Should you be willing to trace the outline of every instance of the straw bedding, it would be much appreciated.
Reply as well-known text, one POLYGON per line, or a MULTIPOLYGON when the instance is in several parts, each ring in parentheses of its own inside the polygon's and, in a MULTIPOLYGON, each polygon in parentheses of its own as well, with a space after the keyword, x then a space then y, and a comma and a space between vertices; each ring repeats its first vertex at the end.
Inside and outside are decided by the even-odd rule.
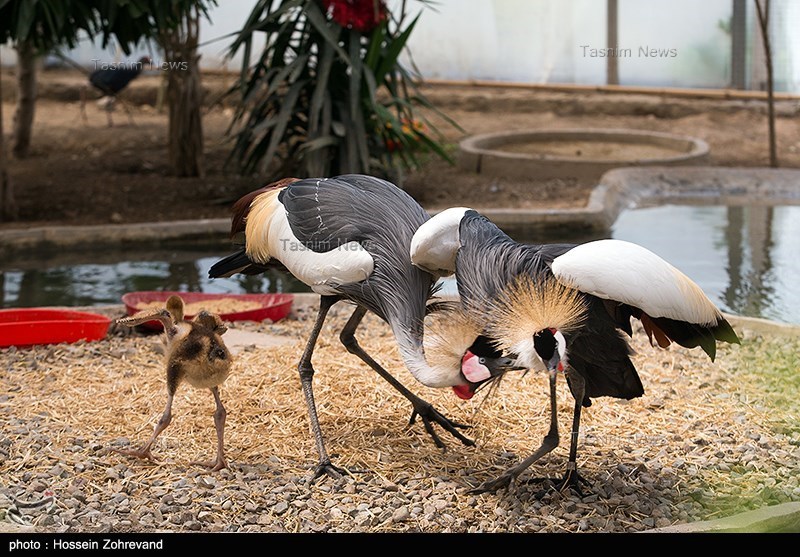
MULTIPOLYGON (((212 474, 188 463, 213 457, 215 446, 212 394, 182 385, 173 404, 174 419, 152 450, 161 460, 157 465, 108 451, 111 447, 136 447, 149 437, 166 401, 165 374, 157 336, 112 334, 101 342, 0 350, 0 516, 17 501, 34 502, 53 492, 55 505, 22 509, 23 519, 42 531, 156 531, 365 532, 414 531, 437 532, 627 532, 717 517, 769 504, 800 499, 800 426, 797 419, 798 381, 765 383, 758 375, 770 362, 756 362, 752 354, 797 355, 798 341, 764 339, 745 332, 742 346, 722 347, 714 364, 698 350, 651 348, 640 330, 633 342, 646 396, 630 401, 601 398, 584 411, 578 457, 579 470, 592 484, 583 496, 544 489, 547 483, 519 483, 510 491, 474 496, 465 491, 500 473, 537 447, 548 426, 547 381, 539 374, 516 375, 464 402, 447 389, 437 390, 418 385, 403 366, 387 326, 369 315, 359 332, 361 344, 405 384, 453 420, 470 424, 476 447, 466 447, 438 428, 449 450, 438 451, 420 423, 406 428, 411 405, 338 343, 338 333, 349 312, 342 303, 334 309, 315 352, 314 390, 327 447, 336 464, 352 471, 352 476, 308 482, 317 456, 295 367, 313 321, 313 311, 276 324, 235 324, 239 327, 290 336, 298 342, 274 348, 248 348, 237 355, 233 372, 220 391, 228 413, 225 443, 230 469, 212 474)), ((565 466, 572 401, 562 378, 558 389, 562 445, 522 476, 561 476, 565 466)))

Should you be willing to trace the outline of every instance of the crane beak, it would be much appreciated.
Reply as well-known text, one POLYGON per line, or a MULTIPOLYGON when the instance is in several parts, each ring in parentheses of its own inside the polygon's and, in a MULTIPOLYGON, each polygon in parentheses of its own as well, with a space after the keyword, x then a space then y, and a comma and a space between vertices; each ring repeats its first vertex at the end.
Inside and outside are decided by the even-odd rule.
POLYGON ((483 364, 489 371, 489 377, 478 382, 473 382, 469 381, 464 385, 460 385, 452 387, 455 394, 462 399, 467 400, 473 397, 476 391, 495 380, 500 378, 509 371, 526 370, 526 367, 522 367, 516 364, 514 359, 505 357, 497 358, 484 358, 483 364))
POLYGON ((564 368, 563 364, 557 351, 552 358, 544 363, 548 372, 552 375, 556 374, 558 372, 563 372, 564 368))
POLYGON ((504 375, 506 372, 524 370, 528 368, 517 365, 516 364, 514 359, 505 357, 498 358, 492 358, 486 359, 486 363, 491 375, 491 379, 504 375))

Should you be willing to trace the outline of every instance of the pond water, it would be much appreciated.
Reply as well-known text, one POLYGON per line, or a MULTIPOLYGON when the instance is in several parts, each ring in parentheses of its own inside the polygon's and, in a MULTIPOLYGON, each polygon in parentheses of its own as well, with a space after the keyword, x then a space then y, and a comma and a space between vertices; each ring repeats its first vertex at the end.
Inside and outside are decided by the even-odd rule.
POLYGON ((800 325, 800 206, 749 205, 745 206, 701 206, 666 205, 625 211, 613 226, 612 237, 635 242, 653 251, 677 267, 701 286, 706 294, 723 310, 732 313, 800 325))
POLYGON ((31 254, 13 261, 0 261, 0 307, 28 307, 53 305, 68 306, 86 306, 121 303, 121 296, 127 292, 146 290, 164 290, 221 293, 311 292, 305 285, 286 273, 271 270, 262 275, 252 276, 241 275, 224 279, 209 279, 207 275, 209 267, 220 258, 234 251, 228 241, 223 240, 218 244, 174 244, 156 249, 127 249, 123 252, 73 252, 67 258, 62 254, 31 254))
MULTIPOLYGON (((800 206, 713 206, 664 205, 625 211, 606 235, 576 238, 554 237, 516 238, 527 242, 585 241, 609 236, 635 242, 653 251, 677 267, 699 284, 710 298, 724 311, 800 325, 800 212, 800 206)), ((292 277, 276 271, 270 271, 266 275, 209 280, 206 272, 213 262, 232 251, 229 242, 201 246, 176 244, 154 250, 126 250, 121 253, 100 252, 59 254, 34 254, 11 261, 0 261, 0 307, 28 307, 44 305, 84 306, 119 303, 124 292, 142 290, 178 290, 220 293, 309 292, 307 287, 292 277)))

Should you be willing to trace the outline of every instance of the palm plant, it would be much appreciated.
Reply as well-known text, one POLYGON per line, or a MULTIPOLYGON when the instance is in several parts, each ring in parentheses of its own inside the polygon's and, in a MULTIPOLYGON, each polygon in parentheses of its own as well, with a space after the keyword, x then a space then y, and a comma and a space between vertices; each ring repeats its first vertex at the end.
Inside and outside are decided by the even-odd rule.
POLYGON ((237 92, 241 95, 230 132, 236 137, 232 155, 243 172, 301 173, 310 176, 325 176, 351 172, 387 174, 404 167, 419 167, 421 153, 431 152, 450 160, 441 143, 441 134, 420 112, 420 108, 433 108, 420 92, 411 72, 398 61, 420 16, 409 19, 405 0, 396 13, 390 12, 382 0, 259 0, 230 48, 231 57, 242 49, 243 60, 237 92), (255 63, 251 64, 255 39, 258 32, 265 34, 266 42, 255 63))

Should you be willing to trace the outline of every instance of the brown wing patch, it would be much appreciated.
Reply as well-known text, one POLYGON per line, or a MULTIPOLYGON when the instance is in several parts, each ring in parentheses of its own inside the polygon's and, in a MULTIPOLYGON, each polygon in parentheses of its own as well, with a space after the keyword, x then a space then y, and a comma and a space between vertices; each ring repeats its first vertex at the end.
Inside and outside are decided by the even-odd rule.
POLYGON ((301 179, 290 177, 279 180, 245 195, 235 202, 232 209, 232 222, 230 235, 232 238, 239 233, 244 232, 246 225, 246 220, 252 203, 255 198, 265 192, 275 189, 280 189, 285 187, 292 183, 301 179))
POLYGON ((660 329, 652 319, 645 313, 643 311, 640 317, 643 327, 649 338, 651 345, 654 345, 654 338, 660 348, 666 348, 670 346, 671 340, 662 329, 660 329))

